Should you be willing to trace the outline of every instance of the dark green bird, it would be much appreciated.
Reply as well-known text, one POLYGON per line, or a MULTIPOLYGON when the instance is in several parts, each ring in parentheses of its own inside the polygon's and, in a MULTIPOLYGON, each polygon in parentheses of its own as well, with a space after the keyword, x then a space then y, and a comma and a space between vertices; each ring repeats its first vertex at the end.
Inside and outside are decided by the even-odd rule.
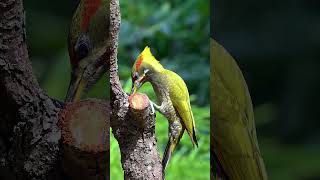
POLYGON ((220 164, 223 172, 229 180, 267 180, 267 175, 262 157, 259 148, 256 132, 252 102, 247 85, 241 71, 235 61, 227 51, 212 38, 210 43, 211 67, 211 101, 212 135, 212 143, 211 148, 213 148, 214 155, 212 156, 217 158, 218 164, 220 164))
POLYGON ((68 102, 76 101, 80 100, 82 94, 98 81, 107 70, 107 63, 105 58, 103 58, 110 44, 109 39, 109 28, 110 0, 81 0, 73 16, 69 32, 68 45, 70 60, 72 68, 71 79, 69 87, 65 101, 68 102))

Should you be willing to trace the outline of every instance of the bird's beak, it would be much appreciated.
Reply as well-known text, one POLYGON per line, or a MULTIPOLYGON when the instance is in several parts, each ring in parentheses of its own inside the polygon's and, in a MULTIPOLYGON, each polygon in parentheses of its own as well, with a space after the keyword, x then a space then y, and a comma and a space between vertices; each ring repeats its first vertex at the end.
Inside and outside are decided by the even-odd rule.
POLYGON ((141 86, 140 82, 137 80, 133 82, 131 91, 130 95, 131 94, 137 93, 136 92, 140 87, 141 86))
POLYGON ((136 92, 141 86, 144 82, 145 80, 145 74, 142 75, 142 76, 133 82, 131 91, 130 95, 131 94, 137 93, 136 92))
POLYGON ((80 74, 72 75, 68 90, 67 95, 65 101, 66 102, 76 102, 80 100, 81 98, 82 92, 83 92, 85 88, 88 83, 88 81, 83 78, 83 73, 78 73, 80 74))

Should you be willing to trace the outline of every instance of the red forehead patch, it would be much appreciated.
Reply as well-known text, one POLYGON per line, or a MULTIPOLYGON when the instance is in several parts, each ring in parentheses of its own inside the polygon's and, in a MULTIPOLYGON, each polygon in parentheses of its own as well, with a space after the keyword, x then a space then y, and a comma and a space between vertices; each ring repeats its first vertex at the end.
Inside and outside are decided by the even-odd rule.
POLYGON ((82 19, 82 28, 86 31, 88 30, 91 17, 95 14, 101 4, 101 1, 103 0, 83 0, 84 10, 83 8, 82 19))
POLYGON ((138 58, 138 59, 136 63, 136 71, 139 71, 141 64, 143 60, 143 55, 141 54, 138 58))

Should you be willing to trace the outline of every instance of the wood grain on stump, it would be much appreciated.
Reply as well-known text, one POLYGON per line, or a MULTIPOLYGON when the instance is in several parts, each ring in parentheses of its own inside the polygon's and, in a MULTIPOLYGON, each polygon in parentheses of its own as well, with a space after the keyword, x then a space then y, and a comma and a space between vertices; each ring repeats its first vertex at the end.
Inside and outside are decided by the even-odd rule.
POLYGON ((144 94, 139 93, 135 93, 135 94, 130 95, 128 100, 129 100, 130 107, 135 110, 140 111, 144 110, 149 106, 150 102, 148 96, 144 94))
POLYGON ((145 110, 149 107, 150 101, 147 95, 146 94, 136 93, 134 94, 133 94, 128 97, 129 105, 131 108, 131 110, 134 115, 133 119, 137 122, 136 125, 141 128, 144 128, 146 124, 145 119, 146 118, 145 116, 149 115, 149 113, 145 113, 145 110))
POLYGON ((90 99, 73 103, 68 103, 60 113, 59 122, 62 132, 63 153, 62 162, 63 169, 65 174, 72 179, 98 179, 109 179, 109 145, 110 113, 111 111, 109 102, 95 99, 90 99))

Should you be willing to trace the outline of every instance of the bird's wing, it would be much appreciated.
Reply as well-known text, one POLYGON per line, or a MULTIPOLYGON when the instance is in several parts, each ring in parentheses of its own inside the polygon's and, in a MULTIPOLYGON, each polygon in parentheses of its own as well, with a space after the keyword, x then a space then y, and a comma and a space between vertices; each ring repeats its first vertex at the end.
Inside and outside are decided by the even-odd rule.
POLYGON ((189 97, 189 95, 187 87, 185 83, 181 77, 175 73, 167 69, 165 73, 171 78, 168 78, 169 82, 169 86, 170 88, 169 90, 170 98, 174 107, 177 111, 182 120, 182 122, 186 129, 193 143, 193 144, 198 146, 195 129, 195 124, 193 114, 191 108, 189 97))
POLYGON ((213 127, 212 131, 213 135, 213 147, 218 159, 227 175, 230 179, 239 180, 256 180, 267 179, 267 177, 263 161, 260 152, 256 134, 252 104, 249 92, 243 76, 239 68, 234 60, 225 49, 212 39, 211 42, 211 93, 211 102, 213 123, 213 127))

